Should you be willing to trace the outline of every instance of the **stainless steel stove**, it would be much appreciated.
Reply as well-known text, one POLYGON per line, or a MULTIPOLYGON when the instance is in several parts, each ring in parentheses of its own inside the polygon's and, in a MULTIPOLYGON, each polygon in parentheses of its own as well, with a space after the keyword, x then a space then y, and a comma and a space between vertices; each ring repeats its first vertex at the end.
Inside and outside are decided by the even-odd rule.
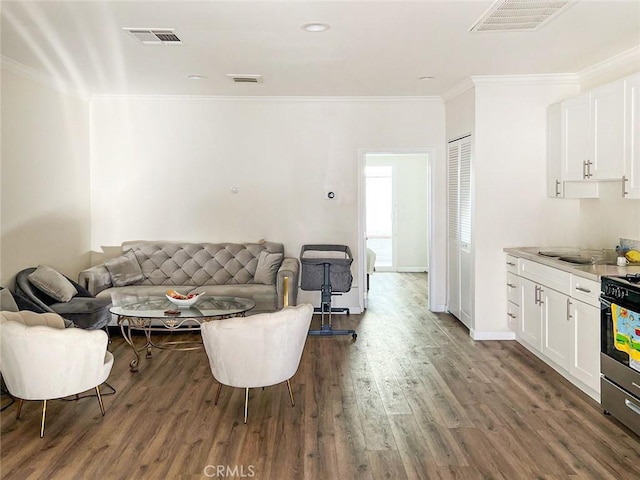
POLYGON ((621 276, 602 277, 601 284, 601 402, 605 412, 611 414, 637 434, 640 435, 640 273, 621 276))

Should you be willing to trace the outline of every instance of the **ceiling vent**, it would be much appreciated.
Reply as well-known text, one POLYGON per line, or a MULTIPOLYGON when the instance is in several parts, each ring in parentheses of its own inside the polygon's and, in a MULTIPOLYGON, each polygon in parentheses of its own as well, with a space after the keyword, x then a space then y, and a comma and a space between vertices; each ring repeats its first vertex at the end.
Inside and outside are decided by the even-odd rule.
POLYGON ((262 75, 252 74, 227 74, 227 77, 231 78, 234 83, 253 83, 251 84, 263 83, 262 75))
POLYGON ((124 28, 123 30, 127 31, 134 37, 144 44, 151 45, 181 45, 182 43, 179 37, 175 34, 174 29, 168 28, 124 28))
POLYGON ((578 0, 497 0, 471 28, 470 31, 475 32, 520 31, 535 31, 555 17, 578 0))

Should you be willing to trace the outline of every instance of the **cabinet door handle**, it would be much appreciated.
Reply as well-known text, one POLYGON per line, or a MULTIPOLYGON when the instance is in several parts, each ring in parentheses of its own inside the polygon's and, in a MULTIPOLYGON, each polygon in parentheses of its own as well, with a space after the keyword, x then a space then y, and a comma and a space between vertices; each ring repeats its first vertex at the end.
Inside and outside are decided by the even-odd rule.
POLYGON ((539 287, 539 301, 538 299, 539 305, 545 304, 544 303, 544 301, 542 299, 542 295, 544 291, 542 287, 539 287))
POLYGON ((507 262, 507 265, 510 266, 516 266, 516 263, 512 262, 507 262))
POLYGON ((507 314, 510 318, 514 319, 518 317, 517 316, 509 312, 507 314))
POLYGON ((626 197, 628 195, 628 191, 626 191, 626 184, 628 180, 623 174, 622 179, 622 197, 626 197))
POLYGON ((577 286, 574 288, 579 291, 587 293, 591 293, 591 290, 583 287, 577 286))
POLYGON ((593 175, 591 172, 591 166, 594 163, 589 160, 586 161, 587 173, 586 178, 589 178, 593 176, 593 175))
MULTIPOLYGON (((558 180, 555 180, 555 195, 556 197, 560 196, 560 183, 562 183, 558 180)), ((623 178, 624 180, 624 177, 623 178)))
POLYGON ((586 161, 583 161, 583 170, 582 175, 583 173, 583 179, 589 178, 587 176, 586 170, 587 166, 587 165, 586 161))
POLYGON ((640 385, 635 382, 632 382, 632 386, 636 387, 636 388, 640 389, 640 385))
POLYGON ((570 300, 568 298, 567 301, 567 321, 570 321, 572 317, 571 312, 571 308, 572 304, 570 300))
POLYGON ((516 285, 512 284, 509 282, 507 282, 507 286, 510 288, 516 288, 516 285))
POLYGON ((535 287, 534 296, 534 303, 537 305, 539 301, 538 292, 539 286, 536 285, 535 287))

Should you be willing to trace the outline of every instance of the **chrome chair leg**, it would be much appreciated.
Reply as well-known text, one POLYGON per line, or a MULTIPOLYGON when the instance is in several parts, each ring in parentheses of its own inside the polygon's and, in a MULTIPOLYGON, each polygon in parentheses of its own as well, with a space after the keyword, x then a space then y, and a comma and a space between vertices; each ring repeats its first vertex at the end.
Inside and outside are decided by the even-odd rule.
POLYGON ((40 437, 42 438, 44 435, 45 424, 46 406, 47 402, 46 398, 43 402, 42 416, 41 425, 40 437))
POLYGON ((245 425, 247 423, 248 409, 249 390, 249 388, 246 388, 245 397, 244 419, 244 421, 245 425))
POLYGON ((98 401, 99 403, 102 416, 106 415, 105 414, 104 406, 103 403, 100 392, 99 386, 96 386, 95 388, 97 395, 98 401))
POLYGON ((18 399, 18 404, 16 414, 16 420, 18 420, 20 416, 24 400, 22 399, 18 399))
POLYGON ((222 387, 222 385, 220 382, 219 384, 216 395, 214 403, 214 405, 217 405, 221 391, 222 387))
POLYGON ((295 406, 294 398, 293 395, 289 379, 287 380, 286 381, 287 385, 291 401, 292 406, 295 406))

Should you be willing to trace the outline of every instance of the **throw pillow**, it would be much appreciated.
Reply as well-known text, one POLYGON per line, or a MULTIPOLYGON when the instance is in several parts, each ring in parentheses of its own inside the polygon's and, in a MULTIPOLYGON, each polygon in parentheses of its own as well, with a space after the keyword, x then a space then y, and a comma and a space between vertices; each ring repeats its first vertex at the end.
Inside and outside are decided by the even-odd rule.
POLYGON ((259 253, 256 271, 253 282, 262 284, 271 285, 275 284, 277 271, 279 269, 283 259, 283 253, 270 253, 266 251, 263 251, 259 253))
POLYGON ((60 302, 67 302, 78 293, 74 285, 65 277, 54 269, 44 265, 39 265, 34 272, 28 275, 29 281, 38 289, 56 300, 60 302))
POLYGON ((112 284, 117 287, 134 284, 145 279, 142 271, 133 251, 129 250, 122 256, 105 261, 105 265, 109 272, 112 280, 112 284))

